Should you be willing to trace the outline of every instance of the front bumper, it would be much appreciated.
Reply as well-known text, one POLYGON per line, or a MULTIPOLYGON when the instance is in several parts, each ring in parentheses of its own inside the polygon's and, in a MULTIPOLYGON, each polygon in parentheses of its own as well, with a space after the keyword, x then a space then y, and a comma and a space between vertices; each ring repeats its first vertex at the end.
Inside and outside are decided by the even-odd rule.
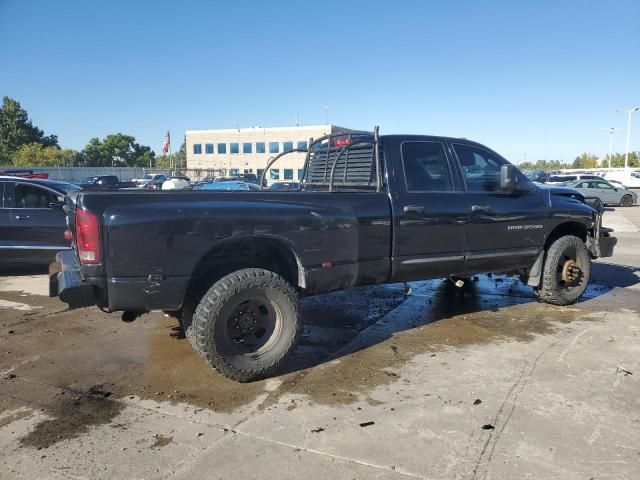
POLYGON ((96 302, 96 294, 94 286, 84 282, 80 270, 78 261, 73 250, 59 252, 56 256, 56 261, 49 266, 49 292, 52 297, 58 296, 62 302, 68 304, 70 309, 80 308, 94 305, 96 302))

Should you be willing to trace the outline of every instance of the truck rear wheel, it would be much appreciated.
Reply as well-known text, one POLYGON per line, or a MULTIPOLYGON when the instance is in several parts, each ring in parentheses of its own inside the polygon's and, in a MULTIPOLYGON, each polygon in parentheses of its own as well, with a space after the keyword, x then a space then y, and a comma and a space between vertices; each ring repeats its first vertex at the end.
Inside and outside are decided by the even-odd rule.
POLYGON ((583 241, 577 237, 568 235, 556 239, 547 250, 543 271, 541 284, 538 293, 541 299, 547 303, 563 306, 575 303, 585 291, 589 280, 591 266, 591 262, 587 248, 583 241))
POLYGON ((278 274, 264 269, 248 268, 231 273, 217 281, 202 298, 195 311, 191 328, 194 347, 210 365, 227 377, 240 382, 253 381, 273 374, 294 349, 302 329, 302 323, 299 317, 297 293, 291 285, 278 274))

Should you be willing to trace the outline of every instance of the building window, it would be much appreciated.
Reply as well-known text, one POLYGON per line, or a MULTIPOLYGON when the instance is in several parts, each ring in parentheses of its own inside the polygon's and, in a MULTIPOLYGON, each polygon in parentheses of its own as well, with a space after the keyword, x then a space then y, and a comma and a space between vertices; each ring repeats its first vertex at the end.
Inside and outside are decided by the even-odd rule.
POLYGON ((214 145, 210 143, 206 143, 208 144, 205 144, 205 153, 208 154, 213 154, 214 152, 214 145))
POLYGON ((257 173, 256 175, 258 179, 259 181, 264 172, 264 169, 257 169, 257 173))
POLYGON ((283 151, 286 152, 293 150, 293 142, 283 142, 283 151))
POLYGON ((297 144, 297 149, 303 150, 307 150, 308 146, 308 145, 307 141, 298 141, 297 144))
POLYGON ((245 168, 244 170, 244 174, 249 174, 253 173, 253 169, 249 168, 245 168))
POLYGON ((237 176, 239 173, 239 169, 237 168, 233 168, 231 169, 230 170, 230 176, 237 176))
POLYGON ((277 142, 269 142, 269 153, 279 153, 279 143, 277 142))
POLYGON ((239 144, 237 143, 231 143, 230 146, 230 153, 233 154, 238 154, 239 152, 239 144))
POLYGON ((256 145, 256 153, 265 153, 265 142, 257 142, 256 145))
POLYGON ((193 147, 193 153, 196 154, 201 154, 202 152, 202 145, 200 144, 194 144, 193 147))
POLYGON ((287 180, 293 180, 293 169, 284 169, 284 179, 287 180))
POLYGON ((226 143, 218 143, 218 147, 217 145, 218 150, 218 154, 226 154, 226 143))
POLYGON ((304 173, 304 169, 298 169, 297 172, 297 179, 302 181, 304 173))
POLYGON ((243 143, 243 152, 244 154, 248 154, 252 153, 252 143, 243 143))
POLYGON ((280 176, 279 169, 270 169, 269 171, 271 180, 279 180, 280 176))

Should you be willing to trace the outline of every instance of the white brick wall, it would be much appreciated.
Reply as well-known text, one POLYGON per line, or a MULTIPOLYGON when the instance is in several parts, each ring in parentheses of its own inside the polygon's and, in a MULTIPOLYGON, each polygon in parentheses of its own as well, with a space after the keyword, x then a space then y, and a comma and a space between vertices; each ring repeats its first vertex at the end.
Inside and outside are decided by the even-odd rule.
MULTIPOLYGON (((269 152, 269 142, 279 142, 279 152, 283 152, 283 142, 292 142, 294 150, 300 140, 308 142, 310 138, 316 139, 327 134, 347 130, 333 125, 310 126, 263 128, 259 127, 251 128, 211 130, 192 130, 186 132, 187 169, 191 170, 195 169, 210 170, 223 170, 227 172, 231 169, 238 169, 239 173, 249 170, 257 175, 257 169, 264 169, 269 159, 278 154, 269 152), (265 142, 265 153, 256 153, 256 145, 260 142, 265 142), (235 154, 230 153, 230 143, 238 143, 239 153, 235 154), (243 143, 251 143, 252 153, 243 153, 243 143), (220 142, 226 144, 226 154, 217 153, 220 142), (206 154, 206 144, 214 144, 214 154, 206 154), (202 153, 194 155, 194 144, 200 144, 202 153)), ((292 153, 281 158, 272 168, 279 170, 280 180, 284 180, 284 169, 293 169, 293 180, 297 179, 298 169, 303 168, 305 155, 301 153, 292 153)))

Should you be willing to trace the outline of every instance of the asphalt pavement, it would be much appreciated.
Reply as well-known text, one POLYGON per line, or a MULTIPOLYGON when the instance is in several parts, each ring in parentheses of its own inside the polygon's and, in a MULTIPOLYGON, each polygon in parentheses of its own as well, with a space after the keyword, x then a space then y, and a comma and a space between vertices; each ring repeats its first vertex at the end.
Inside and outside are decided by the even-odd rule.
POLYGON ((303 300, 302 309, 306 325, 301 345, 282 376, 248 384, 233 383, 207 367, 190 348, 175 320, 156 311, 129 325, 94 308, 69 311, 56 299, 47 298, 47 278, 38 271, 4 273, 0 280, 0 479, 132 478, 139 479, 378 479, 427 478, 640 479, 640 207, 609 209, 604 224, 615 228, 619 241, 614 257, 595 261, 592 282, 582 302, 566 308, 540 304, 528 288, 510 277, 481 275, 460 288, 441 280, 361 288, 303 300))

